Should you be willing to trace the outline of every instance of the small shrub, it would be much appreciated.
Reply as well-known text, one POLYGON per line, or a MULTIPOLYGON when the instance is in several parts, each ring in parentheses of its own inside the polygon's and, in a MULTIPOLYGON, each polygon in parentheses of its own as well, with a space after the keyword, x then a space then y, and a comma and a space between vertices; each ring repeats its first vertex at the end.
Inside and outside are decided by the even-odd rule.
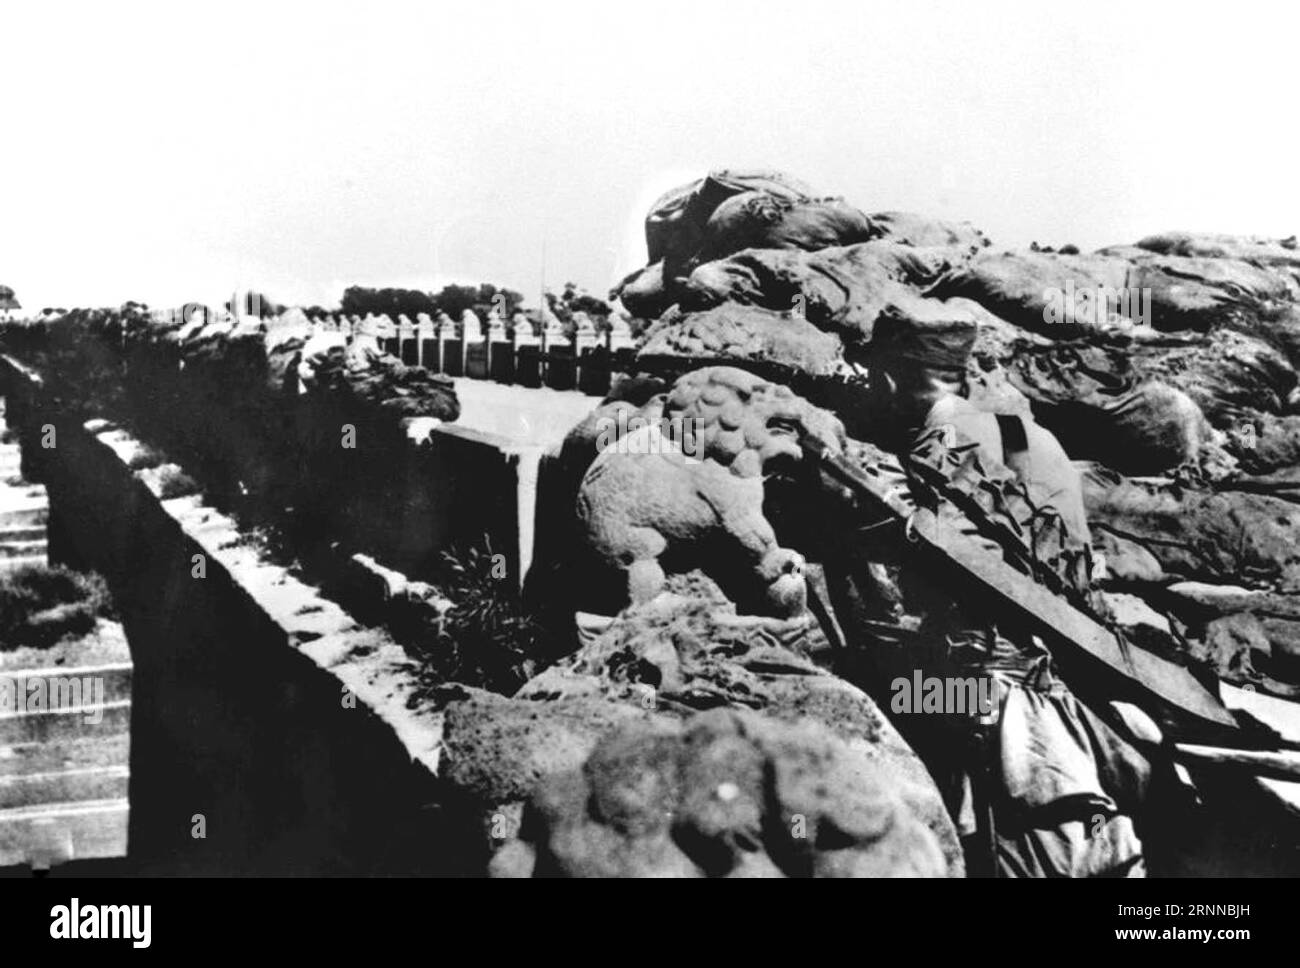
POLYGON ((441 593, 454 603, 425 634, 414 637, 408 648, 422 664, 421 677, 432 688, 452 680, 510 695, 558 656, 555 643, 547 631, 523 608, 514 584, 494 573, 495 557, 488 544, 480 547, 444 552, 435 583, 441 593))
POLYGON ((197 482, 174 464, 165 464, 158 467, 159 487, 158 494, 160 501, 195 494, 201 490, 197 482))
POLYGON ((66 637, 85 635, 93 629, 99 616, 108 616, 111 611, 110 599, 104 581, 98 575, 78 573, 61 566, 32 565, 21 567, 0 575, 0 650, 23 647, 48 648, 66 637))
POLYGON ((164 458, 158 451, 147 445, 141 444, 131 456, 127 465, 132 471, 154 468, 163 463, 164 458))

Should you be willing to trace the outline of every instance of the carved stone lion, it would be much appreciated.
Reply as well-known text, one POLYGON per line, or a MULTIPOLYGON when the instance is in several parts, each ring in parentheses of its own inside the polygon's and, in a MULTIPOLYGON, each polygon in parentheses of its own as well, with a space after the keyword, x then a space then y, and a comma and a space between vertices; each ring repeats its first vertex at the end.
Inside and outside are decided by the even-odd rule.
POLYGON ((682 376, 668 393, 656 396, 640 408, 606 408, 603 415, 575 430, 603 445, 582 479, 577 498, 577 516, 587 543, 605 563, 626 573, 629 596, 634 603, 647 601, 662 592, 666 573, 699 568, 711 575, 741 609, 783 616, 802 614, 806 603, 803 556, 780 545, 763 509, 765 478, 802 461, 797 435, 807 429, 839 449, 844 429, 833 415, 812 406, 788 389, 732 367, 710 367, 682 376))

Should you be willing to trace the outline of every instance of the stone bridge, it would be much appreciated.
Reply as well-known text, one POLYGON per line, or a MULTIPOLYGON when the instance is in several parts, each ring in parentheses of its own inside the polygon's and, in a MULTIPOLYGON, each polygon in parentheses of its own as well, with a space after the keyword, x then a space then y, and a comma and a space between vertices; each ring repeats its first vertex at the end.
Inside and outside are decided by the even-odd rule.
MULTIPOLYGON (((153 873, 444 873, 458 869, 458 845, 446 837, 437 777, 442 712, 419 699, 412 663, 404 649, 381 628, 361 624, 344 608, 257 550, 232 519, 195 494, 171 496, 162 477, 141 458, 149 446, 103 421, 77 422, 59 409, 38 374, 10 357, 0 358, 0 390, 21 443, 26 474, 43 484, 38 503, 48 502, 48 538, 32 535, 47 513, 24 506, 18 520, 23 557, 48 560, 99 573, 108 581, 130 648, 130 818, 108 847, 54 850, 54 862, 120 854, 129 841, 125 870, 153 873), (57 429, 57 446, 41 448, 41 431, 50 425, 57 429)), ((598 399, 581 393, 457 379, 462 418, 433 428, 427 442, 444 473, 427 482, 419 535, 400 534, 389 555, 368 559, 379 597, 391 595, 403 561, 436 549, 453 535, 477 531, 499 537, 513 579, 521 582, 531 560, 539 478, 546 455, 598 399)), ((0 847, 4 842, 4 803, 0 803, 0 847)), ((16 447, 4 458, 17 467, 16 447)), ((127 781, 125 762, 114 773, 127 781)), ((8 781, 0 768, 0 795, 8 781)))
MULTIPOLYGON (((242 526, 193 487, 178 493, 152 445, 103 420, 80 421, 65 411, 39 375, 12 357, 0 357, 0 393, 22 446, 22 472, 44 487, 49 515, 45 538, 31 533, 41 514, 17 522, 22 555, 38 554, 45 539, 50 561, 102 574, 111 590, 130 651, 129 742, 129 814, 120 790, 128 775, 126 763, 109 763, 76 790, 120 824, 94 827, 111 836, 48 845, 47 857, 55 861, 126 852, 123 869, 143 873, 295 874, 482 873, 481 857, 463 841, 464 817, 451 816, 448 782, 439 769, 444 749, 444 706, 430 697, 407 650, 373 617, 404 592, 409 565, 467 535, 487 534, 507 558, 509 579, 521 586, 544 541, 549 458, 565 435, 601 398, 575 389, 518 386, 484 379, 454 378, 462 413, 456 422, 427 421, 412 428, 421 461, 419 475, 395 470, 398 506, 368 505, 370 553, 350 559, 363 578, 346 600, 318 586, 261 549, 242 526), (58 445, 41 447, 42 434, 53 427, 58 445)), ((1204 844, 1207 870, 1236 852, 1242 817, 1276 814, 1279 801, 1293 802, 1290 786, 1263 778, 1217 799, 1233 803, 1204 844)), ((1268 699, 1244 694, 1229 698, 1235 706, 1268 699)), ((27 845, 37 839, 29 827, 13 836, 27 845)), ((0 847, 4 846, 4 803, 0 801, 0 847)), ((0 763, 0 794, 7 775, 0 763)))

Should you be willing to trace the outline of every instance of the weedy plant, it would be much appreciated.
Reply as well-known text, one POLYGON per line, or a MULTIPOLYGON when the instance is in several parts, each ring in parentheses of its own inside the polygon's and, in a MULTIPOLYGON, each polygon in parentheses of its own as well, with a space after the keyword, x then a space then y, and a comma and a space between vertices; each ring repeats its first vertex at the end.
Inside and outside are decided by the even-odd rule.
POLYGON ((523 607, 515 584, 503 576, 502 555, 494 553, 486 539, 482 545, 443 551, 434 583, 442 594, 454 604, 408 646, 422 663, 421 679, 430 688, 452 681, 510 694, 560 655, 554 638, 523 607))
POLYGON ((98 618, 111 614, 110 598, 103 579, 97 575, 79 573, 61 566, 28 565, 0 574, 0 650, 23 647, 48 648, 66 637, 85 635, 93 629, 98 618))

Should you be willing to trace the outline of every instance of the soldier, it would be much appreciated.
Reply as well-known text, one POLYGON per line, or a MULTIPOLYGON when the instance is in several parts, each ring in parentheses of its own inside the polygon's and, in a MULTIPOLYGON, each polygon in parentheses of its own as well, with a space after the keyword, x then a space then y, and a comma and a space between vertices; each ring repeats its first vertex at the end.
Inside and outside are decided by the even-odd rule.
MULTIPOLYGON (((976 603, 955 601, 952 593, 910 561, 906 542, 881 540, 882 529, 872 528, 859 539, 841 545, 841 556, 826 563, 827 583, 838 622, 851 648, 845 670, 890 710, 890 686, 915 674, 947 680, 991 679, 993 701, 981 723, 962 710, 896 712, 895 721, 934 775, 967 842, 971 870, 1011 876, 1142 875, 1142 848, 1131 820, 1146 791, 1151 767, 1127 740, 1075 697, 1054 672, 1049 654, 1036 637, 1010 627, 976 603)), ((1090 541, 1079 476, 1056 438, 1029 417, 986 414, 959 395, 977 324, 963 313, 888 314, 875 324, 868 367, 872 424, 881 428, 877 444, 905 456, 916 440, 942 427, 956 445, 975 443, 981 463, 991 471, 1013 471, 1033 507, 1055 511, 1065 536, 1063 551, 1086 551, 1090 541)), ((971 522, 947 505, 940 508, 940 524, 975 534, 971 522)), ((1075 578, 1083 593, 1089 580, 1086 570, 1075 578)), ((985 538, 992 556, 1002 550, 985 538)))
POLYGON ((1090 540, 1079 474, 1055 436, 1026 415, 996 415, 981 410, 963 396, 965 367, 975 340, 976 322, 967 313, 960 311, 910 315, 886 314, 874 326, 868 370, 873 424, 879 412, 886 430, 877 442, 896 453, 906 453, 919 435, 928 430, 947 429, 958 438, 978 444, 982 458, 1013 471, 1036 505, 1054 507, 1075 543, 1087 545, 1090 540))

